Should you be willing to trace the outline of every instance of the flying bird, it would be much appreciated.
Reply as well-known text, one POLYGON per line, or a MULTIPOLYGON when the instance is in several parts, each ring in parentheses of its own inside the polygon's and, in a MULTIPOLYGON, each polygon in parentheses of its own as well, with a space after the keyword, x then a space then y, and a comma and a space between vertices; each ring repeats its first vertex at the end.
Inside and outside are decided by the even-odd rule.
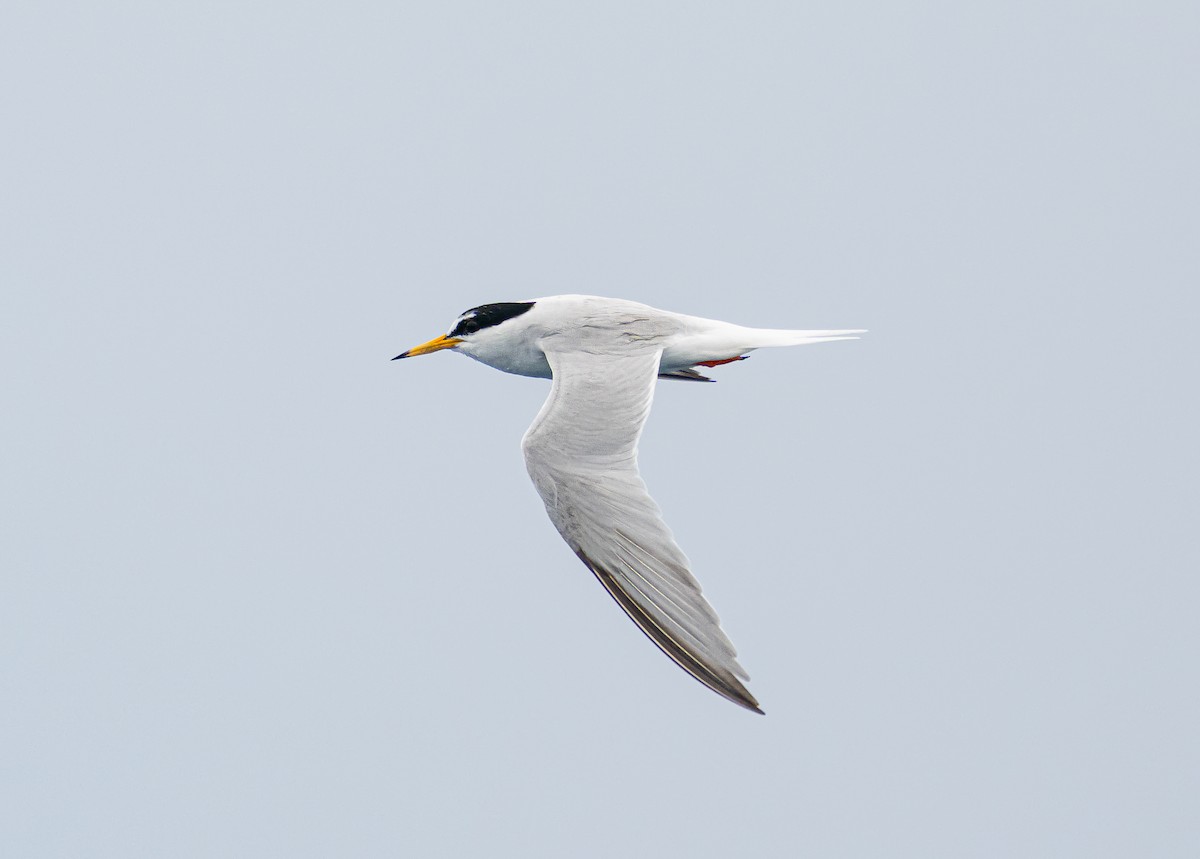
POLYGON ((679 666, 712 690, 748 710, 763 712, 742 681, 749 680, 718 620, 638 472, 637 446, 659 378, 712 382, 700 370, 742 360, 754 349, 852 339, 863 330, 784 330, 752 328, 661 310, 631 301, 583 295, 561 295, 526 301, 485 304, 460 314, 448 333, 401 353, 394 360, 451 349, 507 373, 553 379, 549 396, 521 441, 528 472, 558 533, 642 631, 679 666))

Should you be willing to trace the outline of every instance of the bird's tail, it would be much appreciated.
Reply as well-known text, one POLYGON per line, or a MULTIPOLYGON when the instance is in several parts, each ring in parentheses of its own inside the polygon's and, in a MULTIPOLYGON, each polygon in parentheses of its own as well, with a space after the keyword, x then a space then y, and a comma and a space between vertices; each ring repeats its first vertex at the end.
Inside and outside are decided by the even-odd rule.
POLYGON ((791 330, 769 329, 752 329, 754 333, 754 348, 778 346, 793 346, 853 339, 859 339, 858 335, 865 333, 866 329, 822 330, 791 330))

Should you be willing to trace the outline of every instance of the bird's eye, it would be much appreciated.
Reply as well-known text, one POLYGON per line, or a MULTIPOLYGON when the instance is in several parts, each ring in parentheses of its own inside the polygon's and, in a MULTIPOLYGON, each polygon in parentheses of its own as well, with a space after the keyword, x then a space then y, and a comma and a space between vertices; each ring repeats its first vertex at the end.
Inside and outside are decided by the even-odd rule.
POLYGON ((461 329, 464 334, 472 334, 478 331, 480 326, 477 322, 471 319, 462 322, 460 326, 461 329))

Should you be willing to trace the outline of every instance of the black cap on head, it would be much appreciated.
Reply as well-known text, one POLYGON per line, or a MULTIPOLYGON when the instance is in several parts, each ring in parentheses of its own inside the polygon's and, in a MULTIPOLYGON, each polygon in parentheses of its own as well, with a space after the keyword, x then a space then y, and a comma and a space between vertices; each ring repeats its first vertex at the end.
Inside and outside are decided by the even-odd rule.
POLYGON ((457 324, 448 336, 453 337, 461 337, 472 334, 481 329, 491 327, 529 311, 534 306, 535 302, 507 302, 482 305, 465 312, 457 324))

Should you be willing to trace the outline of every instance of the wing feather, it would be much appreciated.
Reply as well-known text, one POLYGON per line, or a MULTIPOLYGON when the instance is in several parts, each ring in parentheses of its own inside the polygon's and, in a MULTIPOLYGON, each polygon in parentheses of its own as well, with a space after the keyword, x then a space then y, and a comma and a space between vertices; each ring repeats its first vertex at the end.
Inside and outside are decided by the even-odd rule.
POLYGON ((552 339, 542 343, 554 377, 550 395, 522 442, 527 468, 556 529, 621 607, 659 648, 691 675, 727 699, 760 713, 757 701, 740 681, 749 677, 737 662, 734 647, 722 630, 716 613, 706 599, 637 470, 637 443, 651 406, 662 351, 650 341, 641 349, 624 342, 619 354, 599 348, 558 349, 552 339))

